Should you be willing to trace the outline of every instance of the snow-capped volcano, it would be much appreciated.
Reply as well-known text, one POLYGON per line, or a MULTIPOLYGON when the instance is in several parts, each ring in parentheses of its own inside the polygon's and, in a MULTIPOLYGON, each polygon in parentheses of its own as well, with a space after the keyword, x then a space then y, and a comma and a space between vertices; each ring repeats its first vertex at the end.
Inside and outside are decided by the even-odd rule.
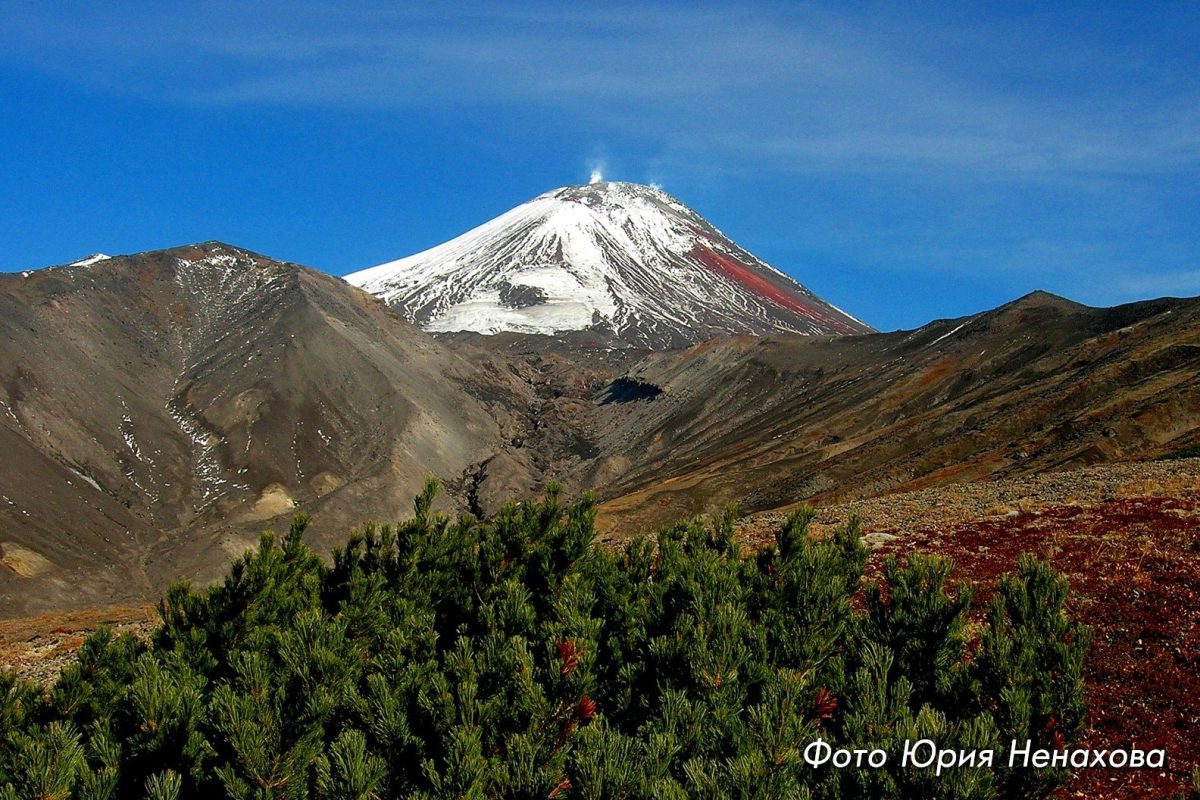
POLYGON ((855 334, 873 330, 735 244, 702 217, 659 189, 632 183, 602 182, 551 190, 450 241, 415 255, 350 274, 344 279, 378 296, 413 322, 432 332, 454 331, 544 333, 591 329, 612 333, 633 344, 657 349, 685 345, 719 335, 754 333, 855 334))

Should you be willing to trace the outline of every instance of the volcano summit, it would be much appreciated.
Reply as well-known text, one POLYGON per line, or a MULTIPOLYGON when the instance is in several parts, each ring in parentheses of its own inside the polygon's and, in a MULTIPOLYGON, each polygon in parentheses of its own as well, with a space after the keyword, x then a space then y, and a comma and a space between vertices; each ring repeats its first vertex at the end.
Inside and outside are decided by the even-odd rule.
POLYGON ((687 345, 716 336, 735 334, 851 334, 872 332, 870 328, 732 242, 705 219, 659 189, 634 183, 603 182, 549 191, 448 242, 418 254, 351 274, 345 280, 379 297, 411 321, 431 332, 473 331, 481 333, 553 333, 588 329, 609 333, 635 346, 663 349, 687 345))

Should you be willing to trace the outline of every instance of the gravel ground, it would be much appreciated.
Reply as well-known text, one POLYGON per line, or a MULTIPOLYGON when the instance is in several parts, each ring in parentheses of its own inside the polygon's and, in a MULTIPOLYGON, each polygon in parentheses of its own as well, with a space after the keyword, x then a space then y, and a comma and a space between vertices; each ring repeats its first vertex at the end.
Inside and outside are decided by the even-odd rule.
MULTIPOLYGON (((869 543, 878 542, 899 532, 924 530, 970 521, 1011 518, 1052 506, 1085 506, 1131 497, 1200 497, 1200 459, 1177 460, 1107 465, 1084 469, 932 488, 820 507, 812 529, 818 532, 828 526, 841 524, 851 517, 859 517, 869 543)), ((762 541, 788 516, 788 508, 757 514, 743 520, 740 529, 749 542, 762 541)))
POLYGON ((147 640, 159 621, 155 606, 122 607, 45 615, 27 618, 0 621, 0 667, 12 669, 21 677, 48 686, 56 680, 63 666, 70 662, 88 634, 105 625, 118 633, 127 632, 147 640))

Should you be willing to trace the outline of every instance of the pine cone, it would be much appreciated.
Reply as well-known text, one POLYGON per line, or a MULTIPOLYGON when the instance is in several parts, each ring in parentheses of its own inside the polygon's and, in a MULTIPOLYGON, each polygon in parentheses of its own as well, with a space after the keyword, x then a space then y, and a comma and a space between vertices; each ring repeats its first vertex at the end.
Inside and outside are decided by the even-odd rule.
POLYGON ((832 691, 826 688, 822 687, 817 689, 814 695, 812 703, 812 718, 820 722, 826 722, 831 720, 838 707, 838 700, 832 691))
POLYGON ((597 708, 595 701, 585 694, 578 702, 575 707, 574 712, 575 719, 581 722, 585 722, 593 718, 596 712, 597 708))
POLYGON ((561 675, 565 676, 569 675, 575 670, 579 663, 579 658, 581 651, 577 646, 574 640, 566 640, 557 643, 557 653, 561 664, 560 669, 561 675))

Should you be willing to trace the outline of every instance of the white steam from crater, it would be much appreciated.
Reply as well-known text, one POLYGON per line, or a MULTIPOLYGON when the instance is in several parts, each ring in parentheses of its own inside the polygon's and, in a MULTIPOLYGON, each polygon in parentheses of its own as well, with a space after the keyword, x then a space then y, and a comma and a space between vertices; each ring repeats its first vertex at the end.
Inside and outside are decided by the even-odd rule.
POLYGON ((606 169, 606 160, 603 155, 594 154, 587 160, 587 165, 590 171, 589 185, 603 182, 606 169))

